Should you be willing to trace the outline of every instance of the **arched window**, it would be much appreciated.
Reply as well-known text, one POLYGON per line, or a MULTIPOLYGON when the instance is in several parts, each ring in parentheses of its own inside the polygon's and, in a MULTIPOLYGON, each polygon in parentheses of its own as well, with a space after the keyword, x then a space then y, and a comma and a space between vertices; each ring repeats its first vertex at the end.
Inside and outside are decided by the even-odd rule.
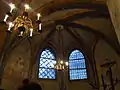
POLYGON ((56 77, 56 73, 54 69, 54 64, 56 64, 55 52, 54 54, 53 51, 49 48, 47 48, 43 50, 40 56, 39 65, 39 71, 38 75, 39 73, 38 77, 40 78, 47 79, 55 79, 56 77))
POLYGON ((87 72, 86 68, 85 59, 84 55, 78 50, 74 50, 70 53, 69 60, 69 72, 70 80, 76 80, 83 79, 87 79, 87 72))

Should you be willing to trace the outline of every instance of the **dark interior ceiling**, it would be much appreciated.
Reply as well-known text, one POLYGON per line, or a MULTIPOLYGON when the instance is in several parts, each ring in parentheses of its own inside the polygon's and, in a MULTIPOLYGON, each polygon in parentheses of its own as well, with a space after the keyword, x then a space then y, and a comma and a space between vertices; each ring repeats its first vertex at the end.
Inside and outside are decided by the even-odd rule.
MULTIPOLYGON (((70 43, 74 42, 73 38, 77 41, 75 42, 81 42, 82 45, 83 43, 86 47, 94 44, 95 39, 101 38, 105 40, 108 44, 110 44, 112 48, 116 50, 117 54, 118 52, 119 54, 120 50, 116 34, 112 25, 111 22, 107 6, 105 4, 104 0, 18 0, 11 0, 18 5, 16 6, 22 10, 21 5, 22 7, 23 3, 27 2, 32 6, 34 7, 31 9, 29 14, 32 20, 34 20, 36 17, 36 13, 40 12, 42 15, 41 19, 43 24, 43 33, 46 27, 51 29, 56 27, 51 27, 52 24, 57 24, 64 25, 65 28, 64 29, 62 32, 61 36, 63 39, 64 46, 66 47, 70 45, 70 43), (68 41, 69 38, 72 38, 73 41, 68 41)), ((9 0, 4 0, 0 1, 1 14, 0 19, 2 20, 4 16, 5 12, 7 12, 9 9, 7 3, 9 3, 9 0)), ((0 38, 1 46, 3 45, 5 34, 5 26, 4 28, 2 24, 0 28, 1 29, 0 38)), ((54 39, 56 38, 57 36, 54 35, 54 38, 53 40, 52 38, 52 42, 56 43, 54 39)), ((19 12, 16 13, 22 12, 18 9, 19 12)), ((51 33, 52 35, 52 32, 51 33)), ((46 37, 47 39, 47 36, 46 37)))

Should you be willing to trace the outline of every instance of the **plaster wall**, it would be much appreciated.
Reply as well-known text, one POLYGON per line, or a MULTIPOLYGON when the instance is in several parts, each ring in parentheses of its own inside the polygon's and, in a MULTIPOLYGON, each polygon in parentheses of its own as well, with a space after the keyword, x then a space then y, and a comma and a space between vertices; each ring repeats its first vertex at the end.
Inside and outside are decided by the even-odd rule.
POLYGON ((25 78, 28 77, 29 67, 29 63, 31 56, 30 58, 31 54, 30 56, 30 50, 29 43, 26 41, 24 41, 20 43, 17 47, 12 50, 6 59, 7 60, 6 62, 8 63, 6 63, 3 75, 2 80, 1 88, 4 88, 6 90, 16 90, 19 85, 21 85, 21 81, 25 78))
MULTIPOLYGON (((97 70, 99 78, 100 84, 101 85, 102 85, 102 82, 101 75, 105 76, 104 77, 105 83, 110 84, 109 74, 108 76, 107 71, 109 69, 105 68, 101 68, 100 65, 105 64, 106 62, 110 62, 105 59, 107 59, 111 61, 116 61, 116 65, 113 65, 112 67, 113 79, 115 80, 117 77, 119 80, 120 76, 120 72, 119 74, 120 70, 120 64, 119 66, 120 62, 120 56, 115 53, 117 52, 113 51, 115 50, 111 48, 104 40, 100 39, 96 45, 96 46, 94 54, 95 57, 97 70)), ((120 90, 120 84, 119 83, 115 86, 116 90, 120 90)), ((103 90, 102 87, 101 88, 101 90, 103 90)))
POLYGON ((113 0, 115 1, 111 0, 106 0, 109 11, 113 25, 115 29, 115 33, 116 32, 119 43, 120 43, 120 27, 119 22, 120 24, 120 17, 119 19, 120 13, 120 0, 113 0))

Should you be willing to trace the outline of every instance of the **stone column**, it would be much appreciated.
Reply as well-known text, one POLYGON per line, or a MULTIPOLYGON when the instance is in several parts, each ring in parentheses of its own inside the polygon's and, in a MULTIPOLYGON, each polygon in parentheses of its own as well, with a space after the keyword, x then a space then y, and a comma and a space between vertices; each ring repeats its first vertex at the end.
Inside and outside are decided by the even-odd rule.
POLYGON ((120 0, 106 0, 106 1, 109 11, 111 18, 111 20, 115 29, 116 34, 119 42, 120 44, 120 0))

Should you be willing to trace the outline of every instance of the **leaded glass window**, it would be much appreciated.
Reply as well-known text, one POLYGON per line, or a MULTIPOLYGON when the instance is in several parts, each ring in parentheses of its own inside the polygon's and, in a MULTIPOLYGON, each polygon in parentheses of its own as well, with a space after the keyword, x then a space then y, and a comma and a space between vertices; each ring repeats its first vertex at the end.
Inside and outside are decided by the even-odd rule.
POLYGON ((56 64, 55 52, 54 54, 53 51, 50 49, 47 48, 43 50, 40 56, 39 65, 39 72, 38 75, 39 73, 38 77, 40 78, 47 79, 55 79, 56 77, 56 73, 54 69, 54 65, 56 64))
POLYGON ((87 79, 87 72, 86 68, 85 59, 84 55, 78 50, 74 50, 70 53, 69 60, 69 72, 70 80, 76 80, 83 79, 87 79))

